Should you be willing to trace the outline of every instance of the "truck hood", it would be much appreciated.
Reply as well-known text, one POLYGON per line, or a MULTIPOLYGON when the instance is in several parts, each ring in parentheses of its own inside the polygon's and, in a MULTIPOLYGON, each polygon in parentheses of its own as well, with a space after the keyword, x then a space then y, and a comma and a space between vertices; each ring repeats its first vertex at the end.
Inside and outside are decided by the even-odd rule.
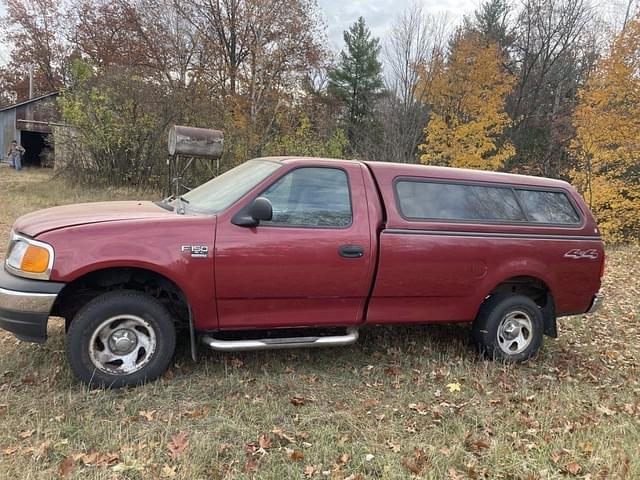
POLYGON ((34 212, 21 217, 14 224, 14 231, 34 237, 46 232, 72 226, 116 221, 157 218, 165 218, 169 215, 175 216, 175 213, 164 209, 149 201, 122 201, 120 202, 102 202, 70 205, 50 208, 34 212))

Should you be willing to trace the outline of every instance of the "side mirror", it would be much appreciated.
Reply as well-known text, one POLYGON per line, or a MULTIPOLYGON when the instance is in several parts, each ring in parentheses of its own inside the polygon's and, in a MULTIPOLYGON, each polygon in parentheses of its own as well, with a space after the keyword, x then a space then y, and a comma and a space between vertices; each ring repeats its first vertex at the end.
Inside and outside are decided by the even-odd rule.
POLYGON ((263 197, 258 197, 252 202, 249 212, 250 216, 255 220, 259 222, 262 221, 268 221, 272 220, 273 214, 273 208, 271 202, 267 198, 263 197))
POLYGON ((246 208, 244 209, 232 219, 232 223, 239 226, 250 227, 255 227, 262 221, 270 221, 273 216, 273 208, 271 202, 266 198, 262 197, 258 197, 246 208))

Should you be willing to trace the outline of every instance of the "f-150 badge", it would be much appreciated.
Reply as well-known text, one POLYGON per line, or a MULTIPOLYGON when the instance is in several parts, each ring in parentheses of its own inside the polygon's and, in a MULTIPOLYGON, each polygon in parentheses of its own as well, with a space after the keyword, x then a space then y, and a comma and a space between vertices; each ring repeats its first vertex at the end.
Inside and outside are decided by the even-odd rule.
POLYGON ((208 246, 204 245, 181 245, 181 253, 190 253, 191 257, 198 258, 204 258, 208 257, 209 251, 208 246))
POLYGON ((564 257, 568 258, 579 259, 598 259, 598 254, 597 250, 593 249, 581 250, 583 249, 572 249, 564 254, 564 257))

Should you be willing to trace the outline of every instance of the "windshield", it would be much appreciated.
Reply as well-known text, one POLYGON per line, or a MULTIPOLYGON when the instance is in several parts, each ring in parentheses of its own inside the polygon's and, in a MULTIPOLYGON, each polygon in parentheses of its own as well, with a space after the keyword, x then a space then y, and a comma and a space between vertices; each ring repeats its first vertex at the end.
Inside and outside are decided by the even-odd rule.
POLYGON ((232 169, 183 195, 182 198, 188 202, 188 208, 201 212, 211 214, 221 212, 242 197, 282 165, 276 162, 263 160, 250 160, 232 169))

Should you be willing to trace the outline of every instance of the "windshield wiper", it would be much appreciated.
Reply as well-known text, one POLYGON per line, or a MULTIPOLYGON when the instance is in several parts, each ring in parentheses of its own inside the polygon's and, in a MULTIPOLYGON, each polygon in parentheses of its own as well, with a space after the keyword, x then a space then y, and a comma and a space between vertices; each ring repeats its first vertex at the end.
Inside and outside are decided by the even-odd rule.
POLYGON ((167 199, 163 199, 163 200, 153 202, 153 203, 162 208, 169 211, 174 211, 174 207, 168 203, 167 199))

